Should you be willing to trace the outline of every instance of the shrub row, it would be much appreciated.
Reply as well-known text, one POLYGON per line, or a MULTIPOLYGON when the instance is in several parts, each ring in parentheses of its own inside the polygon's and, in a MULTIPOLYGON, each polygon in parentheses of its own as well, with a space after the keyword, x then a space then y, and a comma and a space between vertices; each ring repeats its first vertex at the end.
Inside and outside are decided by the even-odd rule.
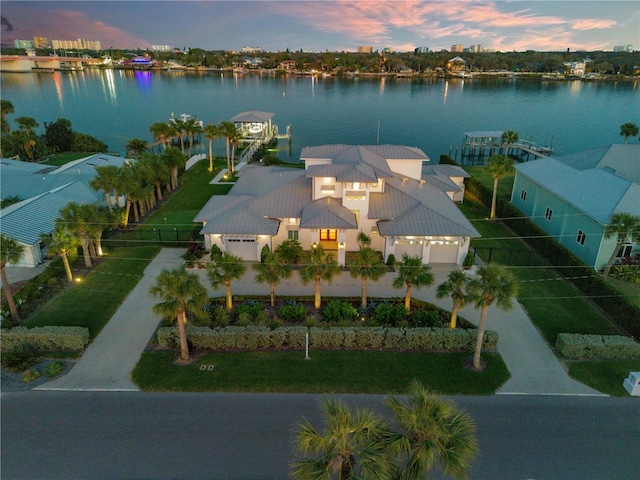
MULTIPOLYGON (((600 276, 596 275, 593 269, 587 265, 543 230, 528 219, 515 207, 509 202, 498 199, 496 209, 501 221, 522 238, 552 265, 556 266, 556 270, 607 313, 617 325, 636 338, 640 338, 640 309, 609 284, 600 276)), ((490 205, 492 192, 474 178, 469 178, 466 182, 467 191, 475 196, 486 205, 490 205)))
POLYGON ((557 338, 556 343, 556 347, 563 356, 572 359, 592 359, 596 360, 601 359, 629 359, 640 358, 640 343, 635 342, 629 337, 614 335, 587 335, 564 333, 560 333, 557 338))
POLYGON ((77 351, 82 350, 89 341, 89 331, 87 327, 69 326, 46 326, 33 328, 19 327, 15 327, 11 329, 2 329, 0 337, 0 346, 3 350, 7 349, 11 349, 21 344, 27 343, 40 350, 54 351, 61 350, 77 351))
MULTIPOLYGON (((209 350, 247 350, 300 349, 305 347, 306 336, 308 332, 310 348, 318 349, 387 350, 422 351, 472 351, 475 345, 477 331, 473 329, 423 328, 347 327, 324 328, 296 326, 271 329, 264 327, 239 327, 235 326, 216 328, 187 326, 188 341, 193 348, 209 350)), ((177 327, 163 327, 157 330, 157 338, 159 345, 165 348, 177 348, 179 344, 177 327)), ((488 351, 496 350, 498 342, 498 333, 486 330, 483 340, 483 350, 488 351)))

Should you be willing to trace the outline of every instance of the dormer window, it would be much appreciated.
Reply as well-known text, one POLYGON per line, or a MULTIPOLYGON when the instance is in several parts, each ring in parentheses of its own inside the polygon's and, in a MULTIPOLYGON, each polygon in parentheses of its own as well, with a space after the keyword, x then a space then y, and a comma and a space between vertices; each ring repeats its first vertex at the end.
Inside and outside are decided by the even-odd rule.
POLYGON ((335 192, 335 185, 321 185, 321 193, 324 194, 334 194, 335 192))

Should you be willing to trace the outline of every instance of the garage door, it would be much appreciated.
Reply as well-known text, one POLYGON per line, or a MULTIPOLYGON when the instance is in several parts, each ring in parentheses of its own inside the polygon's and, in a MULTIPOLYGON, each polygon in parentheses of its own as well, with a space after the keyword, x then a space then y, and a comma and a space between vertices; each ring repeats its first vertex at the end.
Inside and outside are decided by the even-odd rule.
POLYGON ((230 238, 224 238, 226 251, 247 261, 258 261, 257 243, 255 238, 247 237, 232 237, 230 238))
POLYGON ((396 241, 394 248, 394 254, 397 260, 401 260, 404 253, 410 257, 417 257, 422 258, 422 253, 423 245, 419 243, 412 243, 401 241, 396 241))
POLYGON ((458 249, 458 242, 447 242, 442 244, 438 243, 432 243, 430 250, 430 263, 457 263, 458 249))

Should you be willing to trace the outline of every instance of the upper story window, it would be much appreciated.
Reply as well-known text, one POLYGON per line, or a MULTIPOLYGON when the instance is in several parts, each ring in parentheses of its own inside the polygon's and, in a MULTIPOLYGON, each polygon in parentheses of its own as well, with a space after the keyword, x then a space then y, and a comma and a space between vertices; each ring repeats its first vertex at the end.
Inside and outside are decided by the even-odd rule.
POLYGON ((546 208, 545 214, 545 218, 549 221, 551 221, 553 213, 552 209, 548 208, 546 208))
POLYGON ((321 185, 321 193, 326 194, 334 194, 335 192, 335 185, 321 185))
POLYGON ((365 191, 355 191, 351 190, 346 192, 346 196, 345 194, 347 200, 364 200, 366 199, 366 195, 365 191))
POLYGON ((584 245, 586 238, 586 233, 579 229, 576 240, 580 245, 584 245))
POLYGON ((526 190, 522 190, 521 193, 520 198, 524 203, 526 200, 527 193, 526 190))

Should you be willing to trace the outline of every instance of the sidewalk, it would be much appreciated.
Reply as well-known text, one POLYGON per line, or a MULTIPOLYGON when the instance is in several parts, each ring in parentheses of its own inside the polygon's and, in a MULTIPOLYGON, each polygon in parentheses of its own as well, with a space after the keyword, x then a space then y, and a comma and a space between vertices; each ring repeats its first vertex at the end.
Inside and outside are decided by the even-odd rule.
MULTIPOLYGON (((147 268, 142 279, 77 363, 69 374, 36 388, 38 390, 64 390, 117 391, 138 390, 128 377, 160 321, 152 312, 152 306, 155 302, 147 293, 159 272, 164 268, 171 268, 180 264, 183 249, 163 249, 147 268)), ((517 302, 513 310, 506 313, 491 307, 487 321, 487 329, 497 331, 500 337, 498 350, 511 373, 511 379, 496 393, 501 394, 568 395, 603 395, 598 392, 570 378, 554 354, 531 323, 521 306, 517 302)), ((344 270, 330 285, 322 285, 322 294, 324 298, 332 296, 359 296, 361 283, 344 270)), ((434 286, 413 291, 414 298, 434 304, 447 310, 451 308, 451 300, 435 298, 435 287, 445 280, 452 266, 436 266, 432 268, 435 279, 434 286)), ((269 295, 269 285, 254 283, 254 269, 249 268, 240 281, 231 283, 233 295, 269 295)), ((404 297, 404 289, 393 289, 391 285, 396 274, 390 271, 380 281, 368 283, 368 296, 373 297, 404 297)), ((295 274, 276 287, 276 296, 313 296, 313 285, 302 285, 295 274)), ((468 305, 459 315, 476 324, 479 320, 480 312, 468 305)), ((205 270, 196 270, 211 295, 224 296, 224 289, 213 290, 207 279, 205 270)))

